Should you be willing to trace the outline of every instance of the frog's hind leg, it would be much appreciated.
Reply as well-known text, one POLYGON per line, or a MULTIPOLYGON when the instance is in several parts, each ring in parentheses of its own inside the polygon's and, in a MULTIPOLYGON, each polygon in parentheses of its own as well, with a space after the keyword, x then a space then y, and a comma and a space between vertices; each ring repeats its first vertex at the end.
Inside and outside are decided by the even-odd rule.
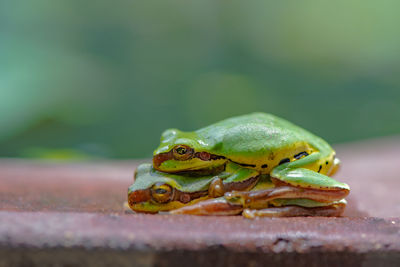
POLYGON ((233 163, 228 163, 226 167, 226 171, 231 175, 223 180, 218 176, 215 177, 210 184, 208 192, 210 197, 215 198, 223 196, 225 192, 236 190, 241 191, 250 189, 258 182, 259 173, 255 170, 244 168, 237 164, 233 163))
POLYGON ((275 187, 267 189, 241 192, 239 191, 227 192, 224 196, 228 201, 241 203, 245 208, 264 208, 268 206, 268 202, 275 199, 296 199, 303 198, 328 203, 340 200, 344 198, 348 195, 349 191, 348 185, 339 182, 329 177, 304 168, 291 169, 285 168, 287 169, 278 169, 278 171, 273 170, 271 174, 271 181, 274 183, 275 187))
POLYGON ((292 206, 274 207, 263 209, 258 210, 254 209, 243 209, 242 215, 247 218, 252 219, 258 217, 287 217, 310 216, 317 216, 332 217, 336 217, 341 216, 345 208, 345 204, 337 204, 329 206, 321 207, 308 208, 297 206, 292 206))
POLYGON ((271 180, 277 187, 282 186, 292 186, 297 188, 301 188, 306 191, 310 190, 314 191, 322 197, 321 199, 315 199, 321 201, 327 201, 338 200, 342 199, 348 195, 350 191, 349 185, 339 182, 334 179, 330 177, 308 169, 302 168, 280 168, 280 166, 271 171, 271 180))

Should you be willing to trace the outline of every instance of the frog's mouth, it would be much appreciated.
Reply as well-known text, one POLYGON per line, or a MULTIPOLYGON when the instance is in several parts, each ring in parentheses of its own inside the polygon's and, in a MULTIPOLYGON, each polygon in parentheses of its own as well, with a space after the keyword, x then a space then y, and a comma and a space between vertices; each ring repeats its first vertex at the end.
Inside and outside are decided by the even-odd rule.
POLYGON ((158 203, 152 196, 151 189, 149 188, 150 189, 145 189, 133 191, 134 192, 129 193, 128 198, 128 203, 132 206, 140 203, 152 201, 159 204, 165 204, 172 201, 178 201, 184 204, 185 204, 195 199, 208 195, 208 190, 193 192, 183 192, 178 190, 174 188, 170 198, 167 202, 162 203, 158 203))
MULTIPOLYGON (((168 171, 174 172, 174 170, 166 170, 160 167, 163 163, 170 160, 179 161, 184 161, 188 162, 189 160, 198 159, 205 162, 209 161, 222 160, 227 159, 223 156, 215 155, 216 154, 211 154, 207 152, 195 152, 191 157, 184 160, 180 160, 174 157, 173 149, 168 152, 158 154, 153 157, 153 165, 156 170, 163 171, 165 172, 168 171)), ((188 170, 193 169, 199 169, 195 167, 193 168, 183 168, 188 170)), ((181 169, 177 170, 175 171, 181 171, 181 169)))

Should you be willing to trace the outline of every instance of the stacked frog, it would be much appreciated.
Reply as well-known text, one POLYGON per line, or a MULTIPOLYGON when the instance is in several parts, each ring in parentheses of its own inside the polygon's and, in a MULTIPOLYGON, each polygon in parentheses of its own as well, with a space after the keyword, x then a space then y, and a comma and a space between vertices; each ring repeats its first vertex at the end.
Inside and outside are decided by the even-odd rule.
POLYGON ((345 197, 349 194, 349 186, 330 177, 337 171, 340 161, 335 156, 335 152, 327 142, 307 131, 285 120, 270 114, 260 113, 230 118, 193 132, 183 132, 176 129, 169 129, 162 134, 160 146, 154 151, 153 164, 142 164, 136 169, 134 182, 128 189, 128 203, 131 209, 137 212, 155 213, 166 212, 173 214, 216 215, 234 215, 241 214, 249 219, 259 216, 277 217, 296 216, 341 216, 346 205, 345 197))

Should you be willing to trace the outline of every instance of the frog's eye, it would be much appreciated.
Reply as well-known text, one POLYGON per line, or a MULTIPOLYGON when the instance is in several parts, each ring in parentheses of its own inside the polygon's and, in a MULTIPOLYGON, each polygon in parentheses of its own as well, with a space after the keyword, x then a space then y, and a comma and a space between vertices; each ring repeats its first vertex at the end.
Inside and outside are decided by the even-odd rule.
POLYGON ((180 161, 191 159, 194 153, 194 150, 191 148, 185 145, 178 145, 174 147, 173 151, 173 155, 176 160, 182 160, 180 161))
POLYGON ((167 184, 160 183, 156 183, 151 189, 151 193, 152 199, 158 203, 166 203, 170 201, 172 199, 173 195, 173 191, 172 187, 167 184))

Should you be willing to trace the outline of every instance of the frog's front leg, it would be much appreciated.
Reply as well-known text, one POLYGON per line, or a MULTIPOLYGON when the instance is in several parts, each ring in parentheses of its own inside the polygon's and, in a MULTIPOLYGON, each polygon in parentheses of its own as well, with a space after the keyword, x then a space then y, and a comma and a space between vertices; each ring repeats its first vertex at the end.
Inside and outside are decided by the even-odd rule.
POLYGON ((341 183, 329 177, 308 169, 300 168, 293 169, 287 168, 280 168, 278 167, 271 172, 271 181, 274 183, 275 187, 262 190, 242 192, 235 191, 226 193, 225 198, 231 201, 239 202, 245 207, 254 208, 258 209, 268 207, 269 201, 276 199, 298 199, 303 198, 328 203, 340 200, 347 196, 349 192, 349 188, 347 184, 341 183))
POLYGON ((192 205, 182 207, 178 209, 172 210, 169 212, 170 214, 193 215, 235 215, 240 214, 243 210, 243 206, 240 204, 231 203, 222 197, 211 199, 201 201, 192 205))
POLYGON ((233 190, 241 191, 248 190, 252 188, 256 184, 258 180, 259 174, 256 170, 244 168, 234 163, 227 163, 225 170, 230 175, 224 179, 224 180, 217 176, 214 178, 209 187, 208 194, 209 197, 215 198, 223 196, 226 192, 235 191, 233 190))

